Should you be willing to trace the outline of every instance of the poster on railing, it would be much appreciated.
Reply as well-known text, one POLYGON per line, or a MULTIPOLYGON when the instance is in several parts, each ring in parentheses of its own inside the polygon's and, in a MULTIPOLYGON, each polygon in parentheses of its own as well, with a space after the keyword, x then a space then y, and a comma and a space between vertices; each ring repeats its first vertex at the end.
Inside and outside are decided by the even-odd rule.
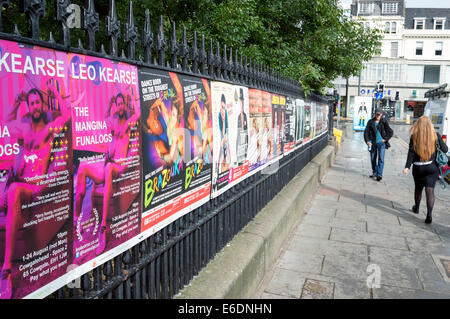
POLYGON ((283 96, 275 94, 272 94, 272 153, 271 161, 278 160, 283 155, 284 147, 284 133, 286 105, 286 98, 283 96))
POLYGON ((0 85, 1 89, 0 136, 0 299, 21 298, 26 296, 66 273, 71 261, 72 233, 72 152, 71 109, 77 102, 77 95, 72 93, 68 82, 66 64, 66 54, 43 48, 20 45, 14 42, 0 40, 0 85))
POLYGON ((209 200, 211 191, 212 162, 213 158, 213 142, 211 92, 209 80, 185 75, 178 75, 183 88, 185 137, 184 135, 185 144, 184 153, 185 165, 183 183, 183 193, 182 206, 184 210, 191 210, 203 204, 209 200))
POLYGON ((250 136, 249 127, 249 120, 250 116, 249 111, 249 101, 248 88, 240 86, 233 86, 233 109, 232 120, 230 130, 231 147, 234 149, 231 152, 232 167, 230 169, 230 179, 231 181, 230 186, 237 184, 240 181, 248 174, 249 168, 249 151, 248 153, 250 136))
POLYGON ((306 100, 304 104, 304 112, 303 131, 303 143, 308 143, 311 139, 311 130, 312 132, 311 123, 311 116, 312 118, 311 109, 311 102, 310 100, 306 100))
POLYGON ((141 107, 143 134, 143 207, 141 231, 150 234, 160 229, 178 217, 183 208, 184 181, 185 175, 184 153, 185 149, 184 134, 184 111, 183 88, 177 73, 161 71, 147 68, 139 68, 139 84, 141 99, 141 107))
POLYGON ((286 106, 283 113, 283 120, 285 124, 283 125, 284 129, 284 150, 283 152, 285 155, 290 153, 295 149, 296 139, 296 110, 295 99, 289 96, 286 99, 286 106))
POLYGON ((303 132, 304 130, 304 106, 305 104, 303 99, 295 99, 296 116, 295 131, 295 135, 296 147, 300 146, 303 142, 304 136, 303 132))
POLYGON ((80 265, 87 262, 127 241, 140 233, 141 201, 141 149, 140 104, 138 87, 137 68, 128 64, 77 54, 68 54, 68 61, 71 93, 78 103, 72 107, 72 116, 74 179, 74 217, 73 264, 80 265))
POLYGON ((249 163, 249 173, 253 173, 256 172, 259 165, 259 161, 261 154, 262 124, 263 126, 262 117, 262 91, 257 89, 248 89, 249 97, 249 122, 250 120, 249 129, 249 139, 248 150, 247 155, 249 163))
POLYGON ((260 117, 261 124, 260 145, 260 150, 259 167, 262 168, 266 166, 273 157, 275 149, 273 142, 274 138, 273 139, 272 118, 272 106, 271 93, 262 90, 262 107, 260 117))

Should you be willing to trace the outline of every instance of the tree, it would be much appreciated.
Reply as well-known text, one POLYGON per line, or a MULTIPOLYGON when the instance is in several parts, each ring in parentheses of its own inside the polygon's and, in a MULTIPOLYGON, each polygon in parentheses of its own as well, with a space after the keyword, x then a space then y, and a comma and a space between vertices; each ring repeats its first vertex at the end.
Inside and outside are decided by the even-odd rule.
MULTIPOLYGON (((182 26, 186 27, 189 40, 192 40, 193 30, 207 39, 212 39, 233 48, 233 52, 240 52, 257 62, 262 63, 300 82, 305 90, 320 90, 332 86, 331 82, 339 76, 347 77, 359 74, 364 62, 370 60, 373 55, 378 54, 382 35, 381 31, 364 28, 360 24, 345 17, 343 11, 338 4, 338 0, 159 0, 141 0, 133 2, 136 24, 141 31, 145 20, 145 9, 150 9, 153 31, 157 30, 157 23, 161 14, 164 19, 166 34, 170 34, 171 22, 176 21, 178 29, 178 36, 181 37, 182 26)), ((15 1, 11 3, 7 16, 3 14, 4 31, 12 32, 15 23, 22 34, 26 34, 26 18, 15 1)), ((60 30, 54 19, 54 0, 46 0, 47 15, 41 21, 41 38, 47 41, 50 30, 58 40, 60 30)), ((104 21, 109 11, 109 0, 95 0, 95 9, 100 15, 100 29, 96 36, 99 49, 101 43, 107 43, 105 32, 104 21)), ((128 1, 117 1, 118 18, 121 22, 123 36, 123 24, 127 21, 128 1)), ((84 42, 84 31, 73 29, 71 41, 73 46, 78 46, 78 37, 84 42)), ((72 0, 71 2, 84 7, 85 0, 72 0)), ((118 50, 125 49, 123 42, 118 50)))

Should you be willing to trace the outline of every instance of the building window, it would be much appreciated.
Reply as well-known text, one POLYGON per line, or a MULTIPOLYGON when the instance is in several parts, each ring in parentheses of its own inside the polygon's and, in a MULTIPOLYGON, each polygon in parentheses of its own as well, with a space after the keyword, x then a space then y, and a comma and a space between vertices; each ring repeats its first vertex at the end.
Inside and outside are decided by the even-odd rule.
POLYGON ((422 55, 423 53, 423 42, 421 41, 417 41, 416 44, 416 55, 422 55))
POLYGON ((443 42, 436 42, 435 55, 438 56, 442 56, 443 46, 443 42))
POLYGON ((408 65, 407 74, 407 83, 423 83, 424 66, 422 65, 408 65))
POLYGON ((386 70, 385 75, 386 75, 384 80, 389 81, 400 81, 401 79, 401 64, 386 64, 386 70))
POLYGON ((440 81, 440 65, 408 65, 407 76, 407 83, 416 83, 423 84, 421 83, 430 84, 438 84, 440 81))
POLYGON ((386 22, 385 24, 385 28, 384 32, 386 33, 390 33, 390 22, 386 22))
POLYGON ((422 19, 415 19, 415 24, 414 29, 419 30, 423 30, 425 25, 425 19, 421 18, 422 19))
POLYGON ((396 22, 392 22, 391 29, 391 33, 395 34, 397 30, 397 24, 396 22))
POLYGON ((383 3, 382 6, 382 13, 388 14, 392 14, 397 13, 398 9, 398 3, 396 2, 394 3, 383 3))
POLYGON ((446 83, 449 83, 450 85, 450 66, 447 66, 446 69, 446 83))
POLYGON ((440 80, 440 66, 438 65, 427 65, 425 66, 424 67, 424 82, 422 83, 433 84, 439 84, 440 80))
POLYGON ((398 42, 391 42, 391 57, 393 58, 397 58, 398 56, 398 42))
POLYGON ((359 3, 359 13, 361 14, 365 14, 372 13, 374 8, 373 3, 359 3))
POLYGON ((444 29, 445 19, 446 18, 434 18, 434 29, 437 30, 442 30, 444 29))

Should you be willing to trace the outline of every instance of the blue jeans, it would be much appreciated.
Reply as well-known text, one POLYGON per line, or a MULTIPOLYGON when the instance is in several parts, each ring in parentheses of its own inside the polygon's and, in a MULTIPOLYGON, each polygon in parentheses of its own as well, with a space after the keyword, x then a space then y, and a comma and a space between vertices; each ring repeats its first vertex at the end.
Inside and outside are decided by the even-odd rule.
POLYGON ((373 175, 382 177, 383 172, 384 164, 385 151, 386 147, 384 142, 379 142, 381 143, 374 144, 371 146, 375 149, 370 153, 371 155, 371 160, 373 175), (378 158, 378 162, 377 164, 377 160, 378 158))

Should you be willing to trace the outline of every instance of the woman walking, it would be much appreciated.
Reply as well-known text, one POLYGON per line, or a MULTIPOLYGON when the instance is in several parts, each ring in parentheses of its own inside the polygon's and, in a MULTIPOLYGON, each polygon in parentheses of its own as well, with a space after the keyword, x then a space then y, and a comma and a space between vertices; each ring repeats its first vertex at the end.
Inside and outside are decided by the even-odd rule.
POLYGON ((436 154, 437 144, 439 144, 440 149, 446 153, 448 152, 448 147, 443 141, 441 137, 435 130, 430 120, 427 116, 422 116, 413 126, 410 130, 411 135, 407 160, 403 173, 406 175, 412 164, 414 164, 412 172, 415 185, 415 191, 414 196, 415 204, 412 208, 413 213, 419 213, 419 209, 423 188, 425 188, 427 208, 427 215, 425 221, 428 224, 432 222, 432 212, 435 200, 434 189, 439 174, 439 170, 436 161, 436 154))

